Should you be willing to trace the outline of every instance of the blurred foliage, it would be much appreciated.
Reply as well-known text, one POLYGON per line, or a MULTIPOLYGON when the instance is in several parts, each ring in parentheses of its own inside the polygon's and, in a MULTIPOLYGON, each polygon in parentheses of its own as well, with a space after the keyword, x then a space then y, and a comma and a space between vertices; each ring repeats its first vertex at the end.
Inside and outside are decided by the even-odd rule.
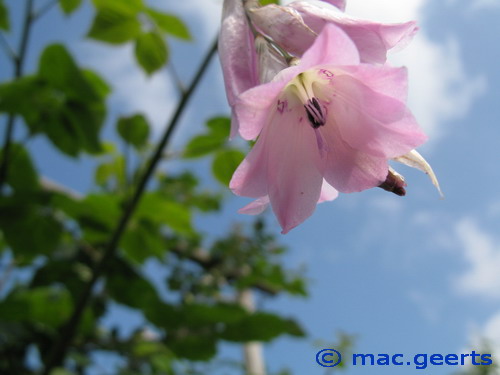
MULTIPOLYGON (((196 216, 209 215, 214 222, 223 206, 230 177, 243 157, 243 152, 228 143, 230 120, 222 116, 209 119, 204 132, 189 139, 182 153, 176 155, 186 168, 174 174, 165 169, 157 172, 143 195, 119 243, 118 249, 99 271, 102 276, 88 303, 63 361, 50 375, 83 374, 95 365, 95 353, 103 353, 121 358, 112 373, 128 375, 205 373, 208 365, 198 362, 216 359, 220 342, 269 341, 286 334, 300 337, 305 334, 299 324, 291 318, 260 310, 252 313, 241 307, 237 300, 238 291, 250 289, 268 296, 283 294, 306 296, 306 287, 303 273, 286 269, 282 264, 286 249, 278 243, 260 219, 249 225, 236 224, 221 237, 205 234, 196 224, 196 216), (127 336, 120 333, 115 323, 106 323, 112 305, 134 311, 144 319, 127 336), (214 178, 221 183, 219 188, 207 189, 190 167, 197 159, 210 161, 214 178), (151 272, 160 267, 159 275, 151 272)), ((24 128, 27 138, 8 140, 0 151, 0 162, 8 167, 6 177, 0 184, 0 374, 34 374, 40 371, 94 272, 136 186, 147 165, 152 150, 150 124, 142 113, 109 118, 108 98, 112 91, 105 78, 80 66, 63 44, 50 44, 43 49, 36 70, 0 84, 0 115, 24 128), (30 140, 45 136, 62 157, 78 158, 85 155, 96 163, 93 186, 84 193, 78 193, 38 174, 39 157, 30 148, 30 140), (114 123, 115 141, 104 140, 100 131, 114 123)), ((151 8, 143 0, 92 0, 95 12, 87 37, 110 45, 133 43, 138 66, 147 74, 152 74, 169 64, 169 37, 189 41, 191 37, 186 25, 175 15, 151 8)), ((82 0, 59 0, 59 11, 66 15, 74 14, 82 4, 82 0)), ((6 3, 0 0, 0 29, 6 31, 12 23, 6 3)), ((35 27, 33 15, 21 28, 28 33, 35 27)))
POLYGON ((500 375, 500 367, 497 362, 497 358, 498 353, 495 353, 492 342, 491 341, 483 337, 475 347, 474 351, 479 354, 484 355, 489 354, 489 358, 484 358, 484 361, 491 360, 492 364, 483 364, 483 357, 476 357, 475 359, 476 363, 482 363, 479 365, 473 365, 470 357, 466 359, 467 363, 462 370, 452 373, 455 375, 500 375))

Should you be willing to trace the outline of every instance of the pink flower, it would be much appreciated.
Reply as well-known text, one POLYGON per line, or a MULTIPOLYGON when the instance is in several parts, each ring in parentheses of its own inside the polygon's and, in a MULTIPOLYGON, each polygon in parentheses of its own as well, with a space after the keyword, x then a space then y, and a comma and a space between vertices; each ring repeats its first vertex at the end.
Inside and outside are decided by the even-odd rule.
POLYGON ((258 198, 256 202, 245 208, 246 213, 256 213, 269 202, 285 234, 312 214, 318 201, 331 199, 336 196, 336 190, 347 193, 360 191, 384 184, 390 175, 387 160, 405 155, 424 142, 426 138, 406 106, 406 69, 361 64, 358 48, 345 32, 333 24, 327 24, 312 46, 303 55, 299 64, 282 70, 272 82, 257 86, 244 92, 236 99, 234 110, 241 136, 247 140, 258 138, 256 144, 236 171, 230 183, 230 187, 236 195, 258 198))
POLYGON ((344 6, 337 1, 302 0, 293 2, 287 6, 280 6, 273 4, 257 8, 252 8, 249 12, 252 22, 258 30, 272 38, 275 42, 290 53, 300 57, 310 46, 326 24, 334 24, 342 29, 351 39, 358 49, 361 62, 372 63, 385 63, 387 51, 395 47, 402 48, 409 42, 418 30, 415 21, 393 24, 385 24, 354 18, 340 11, 344 6))
POLYGON ((249 25, 243 4, 243 0, 224 0, 221 28, 218 45, 218 50, 223 70, 227 98, 231 108, 234 104, 237 96, 244 91, 259 84, 257 68, 257 57, 255 48, 254 37, 249 25))

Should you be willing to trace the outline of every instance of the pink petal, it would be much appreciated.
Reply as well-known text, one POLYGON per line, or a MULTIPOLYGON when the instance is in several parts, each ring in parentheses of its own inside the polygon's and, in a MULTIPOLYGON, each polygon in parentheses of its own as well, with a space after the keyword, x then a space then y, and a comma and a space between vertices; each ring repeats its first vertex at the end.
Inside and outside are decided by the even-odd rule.
MULTIPOLYGON (((255 200, 238 210, 238 213, 242 214, 253 215, 257 215, 263 212, 268 207, 270 202, 269 198, 270 197, 266 195, 255 200)), ((324 179, 321 190, 321 191, 318 203, 322 203, 326 201, 332 201, 338 197, 338 191, 329 184, 324 179)))
POLYGON ((324 177, 327 182, 340 192, 347 193, 356 192, 375 187, 384 182, 388 172, 388 167, 387 160, 383 157, 373 156, 353 148, 343 141, 337 128, 330 123, 326 123, 319 131, 328 145, 329 150, 326 157, 324 177))
POLYGON ((293 54, 300 55, 312 44, 317 33, 310 29, 303 21, 301 16, 293 8, 281 6, 275 4, 271 4, 263 7, 255 8, 250 10, 249 14, 253 23, 260 31, 269 36, 284 49, 293 54))
POLYGON ((343 66, 342 70, 362 82, 373 90, 384 95, 391 97, 400 101, 406 104, 408 88, 407 69, 403 67, 399 68, 396 68, 388 66, 375 66, 367 64, 360 64, 362 65, 350 66, 343 66))
POLYGON ((267 150, 265 138, 260 137, 249 153, 235 171, 229 184, 230 189, 237 195, 258 198, 267 195, 268 191, 267 176, 267 150))
POLYGON ((303 55, 299 66, 304 70, 317 65, 327 64, 334 65, 354 65, 359 63, 359 55, 356 47, 346 34, 339 28, 332 24, 327 24, 311 46, 303 55))
POLYGON ((235 102, 234 112, 235 116, 235 120, 239 125, 239 132, 242 137, 247 140, 253 140, 259 135, 262 129, 269 119, 269 113, 276 110, 278 96, 288 81, 298 73, 298 67, 291 67, 282 71, 276 76, 274 81, 269 83, 260 85, 248 90, 239 96, 235 102))
POLYGON ((383 157, 387 159, 399 156, 408 152, 425 142, 427 138, 418 125, 404 103, 391 97, 376 92, 355 77, 345 74, 337 74, 331 82, 333 91, 333 96, 328 109, 337 128, 343 140, 353 148, 375 156, 383 157))
POLYGON ((339 193, 337 193, 339 192, 325 180, 323 180, 323 182, 320 195, 318 202, 319 203, 321 203, 327 201, 331 201, 337 198, 339 193))
POLYGON ((223 9, 222 22, 218 45, 220 58, 223 72, 227 98, 230 105, 233 105, 237 96, 242 92, 258 84, 258 79, 256 65, 256 55, 253 36, 248 24, 243 6, 243 2, 239 0, 224 0, 223 9))
POLYGON ((323 178, 323 163, 318 150, 315 132, 310 125, 301 108, 295 108, 276 113, 264 134, 266 138, 268 161, 267 177, 268 183, 268 192, 273 210, 276 215, 284 233, 288 231, 301 223, 312 214, 320 197, 323 178))
POLYGON ((325 24, 332 23, 342 28, 357 46, 361 58, 361 62, 374 63, 384 63, 386 60, 386 55, 388 50, 394 47, 402 48, 411 41, 412 38, 418 30, 415 22, 410 22, 395 24, 384 24, 355 18, 347 15, 341 12, 335 7, 320 1, 310 0, 308 1, 297 1, 290 4, 290 7, 299 12, 307 26, 318 33, 322 30, 325 24))
POLYGON ((257 215, 263 212, 269 205, 269 196, 265 196, 257 199, 253 201, 247 205, 242 208, 238 210, 238 213, 250 215, 257 215))

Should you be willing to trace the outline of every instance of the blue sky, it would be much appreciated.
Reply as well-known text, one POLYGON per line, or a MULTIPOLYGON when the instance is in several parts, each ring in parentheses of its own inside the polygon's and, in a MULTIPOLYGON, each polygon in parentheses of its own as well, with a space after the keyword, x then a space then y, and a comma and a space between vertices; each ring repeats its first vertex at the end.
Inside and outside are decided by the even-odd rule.
MULTIPOLYGON (((500 352, 500 192, 499 150, 500 132, 500 81, 498 36, 500 32, 500 0, 462 0, 348 0, 347 12, 370 19, 391 22, 416 19, 422 29, 406 50, 391 55, 391 64, 408 66, 410 77, 410 107, 431 139, 420 151, 433 166, 445 194, 442 201, 426 176, 418 171, 397 167, 408 182, 408 194, 404 199, 375 188, 359 194, 341 195, 335 202, 320 204, 312 218, 280 239, 292 248, 286 262, 291 267, 306 266, 312 295, 307 299, 259 299, 259 305, 294 317, 302 323, 312 338, 331 340, 338 330, 357 336, 354 351, 368 353, 402 353, 410 357, 417 353, 459 353, 478 348, 477 337, 488 337, 500 352)), ((115 113, 145 110, 159 134, 175 102, 175 89, 169 82, 168 74, 161 73, 148 80, 130 63, 131 47, 118 48, 112 51, 81 39, 90 19, 90 9, 87 5, 82 13, 66 21, 54 11, 38 24, 28 68, 34 68, 42 45, 47 41, 63 40, 81 61, 112 77, 116 92, 111 100, 115 113)), ((172 43, 173 62, 183 80, 189 78, 217 31, 221 0, 186 0, 178 1, 153 1, 157 6, 178 13, 191 27, 195 40, 192 44, 172 43)), ((180 147, 188 136, 201 129, 202 121, 212 115, 229 113, 225 100, 220 69, 215 61, 197 93, 177 133, 174 148, 180 147)), ((92 174, 91 163, 85 159, 74 161, 62 158, 41 140, 30 145, 40 157, 38 167, 44 175, 82 191, 89 189, 92 174)), ((323 374, 324 370, 315 364, 315 349, 311 341, 283 338, 265 347, 267 365, 274 370, 287 366, 296 374, 323 374)), ((232 197, 216 225, 203 218, 198 221, 208 233, 222 233, 235 221, 247 221, 235 211, 248 202, 244 198, 232 197)), ((451 374, 457 367, 443 365, 416 371, 412 366, 349 369, 346 374, 411 374, 416 373, 451 374)), ((134 317, 117 309, 110 320, 126 319, 124 326, 134 317)), ((0 61, 0 79, 8 76, 4 57, 0 61)), ((235 355, 239 350, 227 344, 223 352, 235 355)), ((278 234, 279 226, 268 212, 269 221, 278 234)), ((8 4, 19 9, 19 1, 7 0, 8 4)))

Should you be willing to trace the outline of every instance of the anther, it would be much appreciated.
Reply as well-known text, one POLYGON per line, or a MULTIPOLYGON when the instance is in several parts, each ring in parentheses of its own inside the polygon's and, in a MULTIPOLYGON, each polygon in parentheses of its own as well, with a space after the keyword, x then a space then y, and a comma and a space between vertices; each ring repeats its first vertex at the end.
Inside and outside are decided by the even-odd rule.
POLYGON ((322 109, 320 104, 317 99, 313 97, 312 99, 309 99, 306 105, 304 105, 309 121, 314 129, 316 129, 321 126, 323 126, 326 122, 326 117, 324 112, 322 109))

